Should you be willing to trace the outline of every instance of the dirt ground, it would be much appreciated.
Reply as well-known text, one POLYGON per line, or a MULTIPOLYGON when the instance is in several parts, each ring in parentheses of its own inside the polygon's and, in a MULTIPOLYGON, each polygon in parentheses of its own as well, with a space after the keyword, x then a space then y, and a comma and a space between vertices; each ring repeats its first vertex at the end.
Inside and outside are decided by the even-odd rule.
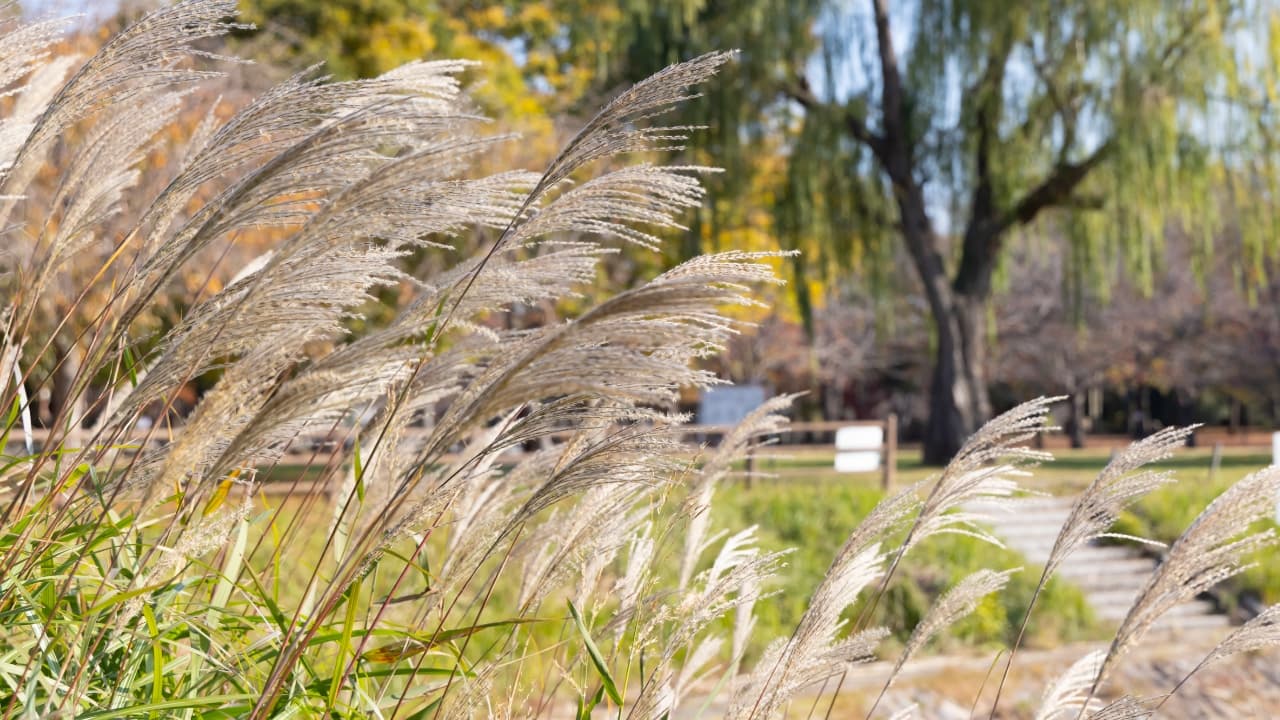
MULTIPOLYGON (((1280 717, 1280 650, 1268 653, 1239 656, 1202 670, 1160 709, 1158 717, 1171 720, 1194 719, 1267 720, 1280 717)), ((933 656, 911 663, 880 703, 874 717, 885 718, 912 703, 917 705, 916 717, 931 720, 965 720, 989 717, 1002 664, 987 677, 993 663, 993 656, 933 656)), ((1223 634, 1220 630, 1151 637, 1129 655, 1100 695, 1109 700, 1126 693, 1150 701, 1152 706, 1195 666, 1223 634)), ((1046 686, 1074 661, 1102 645, 1078 644, 1051 650, 1020 653, 1003 691, 996 717, 1005 720, 1034 718, 1046 686)), ((832 704, 834 683, 795 700, 787 711, 787 718, 865 718, 890 669, 890 663, 875 663, 853 669, 846 677, 837 700, 832 704)), ((722 708, 714 702, 701 717, 714 718, 722 708)))

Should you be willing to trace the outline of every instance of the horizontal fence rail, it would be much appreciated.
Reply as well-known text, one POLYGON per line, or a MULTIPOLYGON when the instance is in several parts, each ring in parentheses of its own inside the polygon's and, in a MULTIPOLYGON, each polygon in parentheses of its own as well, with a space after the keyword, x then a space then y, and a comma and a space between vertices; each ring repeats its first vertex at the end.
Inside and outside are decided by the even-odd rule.
MULTIPOLYGON (((776 471, 777 457, 799 452, 815 458, 816 466, 785 473, 791 477, 835 474, 832 460, 836 454, 836 434, 843 429, 861 427, 881 429, 883 441, 879 447, 866 449, 879 453, 878 471, 884 488, 892 486, 897 460, 897 418, 892 415, 884 420, 856 421, 812 421, 794 422, 749 447, 746 458, 747 482, 760 473, 782 478, 776 471)), ((315 432, 299 435, 287 446, 277 465, 323 470, 333 452, 352 448, 356 428, 342 426, 330 432, 315 432)), ((172 441, 183 428, 179 425, 171 427, 136 428, 113 442, 114 448, 132 453, 148 447, 161 447, 172 441)), ((54 433, 44 427, 31 430, 31 442, 36 453, 44 449, 51 439, 64 447, 79 448, 92 441, 91 432, 81 429, 54 433)), ((678 427, 678 432, 691 447, 715 445, 736 426, 725 424, 691 424, 678 427)), ((312 480, 290 481, 268 478, 262 487, 269 492, 303 492, 327 484, 312 480)), ((12 456, 26 454, 26 437, 20 428, 10 433, 4 452, 12 456)), ((427 440, 432 430, 426 427, 409 427, 404 432, 404 438, 427 440)), ((566 440, 574 431, 566 429, 546 436, 547 443, 566 440)), ((517 446, 508 450, 506 454, 516 455, 524 451, 517 446)))

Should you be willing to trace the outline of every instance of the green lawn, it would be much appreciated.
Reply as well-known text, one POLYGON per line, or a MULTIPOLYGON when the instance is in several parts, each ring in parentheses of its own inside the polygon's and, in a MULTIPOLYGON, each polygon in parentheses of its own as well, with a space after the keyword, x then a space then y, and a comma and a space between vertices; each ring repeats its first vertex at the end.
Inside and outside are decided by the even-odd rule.
MULTIPOLYGON (((722 488, 712 505, 715 525, 733 529, 758 524, 761 543, 769 550, 795 549, 778 580, 779 594, 757 607, 760 638, 789 634, 806 607, 807 598, 824 576, 829 564, 849 533, 883 495, 874 485, 861 482, 789 481, 722 488)), ((875 623, 892 627, 898 641, 904 640, 934 598, 963 577, 981 568, 1004 569, 1023 567, 1002 595, 986 599, 975 613, 951 628, 937 644, 945 649, 1010 643, 1041 571, 1018 554, 963 536, 948 535, 932 538, 913 550, 905 559, 875 612, 875 623)), ((1073 587, 1054 581, 1038 601, 1027 636, 1028 645, 1050 646, 1069 641, 1101 636, 1101 629, 1094 623, 1082 595, 1073 587)), ((854 608, 848 615, 856 617, 862 608, 854 608)))
MULTIPOLYGON (((733 532, 755 524, 764 550, 793 549, 774 589, 778 594, 757 605, 758 627, 754 651, 759 652, 770 639, 788 634, 806 607, 807 600, 845 538, 882 496, 879 474, 839 475, 830 470, 830 451, 787 450, 788 457, 761 457, 756 469, 778 477, 730 481, 718 488, 713 505, 714 528, 733 532)), ((1003 569, 1028 565, 1020 555, 961 536, 944 536, 925 543, 909 555, 875 611, 875 622, 891 626, 900 642, 938 594, 967 574, 981 568, 1003 569)), ((1187 449, 1158 466, 1177 470, 1179 483, 1144 500, 1117 530, 1167 540, 1178 534, 1217 493, 1246 473, 1266 465, 1271 457, 1251 449, 1224 450, 1217 473, 1210 479, 1211 449, 1187 449)), ((935 644, 943 649, 1006 643, 1017 628, 1040 569, 1026 566, 1000 597, 989 600, 935 644)), ((1055 582, 1040 599, 1028 633, 1028 645, 1050 646, 1073 640, 1102 636, 1079 592, 1067 584, 1055 582)), ((1100 471, 1111 455, 1107 450, 1059 451, 1057 459, 1036 469, 1027 486, 1057 494, 1077 493, 1100 471)), ((314 507, 305 514, 306 551, 291 550, 290 565, 293 570, 314 565, 332 511, 314 507)), ((1245 575, 1244 586, 1273 601, 1280 596, 1280 577, 1271 561, 1245 575)), ((901 454, 897 477, 900 485, 926 479, 937 471, 921 466, 918 450, 901 454)), ((314 480, 315 472, 302 466, 279 466, 270 473, 274 482, 288 482, 305 472, 301 479, 314 480)), ((286 524, 299 513, 291 501, 279 521, 286 524)), ((441 551, 431 544, 428 553, 441 551)))
MULTIPOLYGON (((819 479, 873 485, 880 483, 880 473, 838 474, 832 469, 833 451, 825 449, 786 448, 770 449, 775 455, 763 454, 757 462, 758 471, 779 475, 776 479, 766 479, 762 482, 780 482, 797 479, 819 479)), ((1034 470, 1034 476, 1023 483, 1029 487, 1058 494, 1066 494, 1082 490, 1101 471, 1111 457, 1111 450, 1099 448, 1087 448, 1079 450, 1054 450, 1055 459, 1034 470)), ((1154 464, 1153 468, 1176 470, 1180 483, 1201 483, 1210 480, 1213 452, 1211 448, 1184 448, 1170 459, 1154 464)), ((1271 463, 1271 454, 1258 448, 1223 448, 1216 479, 1234 480, 1271 463)), ((927 479, 937 473, 938 468, 923 466, 919 449, 909 448, 899 452, 896 476, 898 484, 906 484, 927 479)))

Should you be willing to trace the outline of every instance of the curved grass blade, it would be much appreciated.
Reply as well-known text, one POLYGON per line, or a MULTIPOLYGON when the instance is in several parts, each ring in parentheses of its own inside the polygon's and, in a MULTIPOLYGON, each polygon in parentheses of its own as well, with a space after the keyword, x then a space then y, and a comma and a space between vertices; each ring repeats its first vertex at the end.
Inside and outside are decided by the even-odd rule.
POLYGON ((622 698, 600 652, 594 642, 579 612, 572 602, 568 601, 568 606, 577 628, 584 641, 585 646, 593 664, 602 681, 603 688, 613 702, 620 707, 624 704, 622 698))

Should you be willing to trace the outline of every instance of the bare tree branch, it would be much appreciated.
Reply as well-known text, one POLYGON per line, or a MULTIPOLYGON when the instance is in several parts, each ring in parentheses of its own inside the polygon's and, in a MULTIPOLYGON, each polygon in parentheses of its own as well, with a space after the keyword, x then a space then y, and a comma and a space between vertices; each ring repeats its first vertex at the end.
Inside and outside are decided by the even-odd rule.
POLYGON ((1045 208, 1076 206, 1075 191, 1092 170, 1099 166, 1113 151, 1115 138, 1109 138, 1079 162, 1065 162, 1056 164, 1048 176, 1028 192, 1003 215, 998 224, 999 232, 1017 225, 1031 223, 1045 208))
POLYGON ((875 22, 882 80, 882 109, 884 132, 886 143, 895 150, 905 150, 905 133, 907 122, 904 109, 903 92, 897 57, 892 38, 886 0, 872 0, 875 22))
MULTIPOLYGON (((884 139, 870 130, 866 124, 865 118, 851 108, 845 107, 841 115, 841 119, 846 130, 853 138, 867 147, 880 159, 884 150, 884 139)), ((820 112, 830 107, 815 96, 806 76, 800 74, 797 79, 782 88, 783 94, 800 105, 808 112, 820 112)))
POLYGON ((983 74, 968 92, 973 104, 972 113, 965 113, 971 118, 977 132, 974 153, 975 184, 971 195, 969 220, 964 234, 962 255, 954 285, 958 291, 971 294, 989 292, 991 275, 995 266, 994 257, 999 251, 1001 240, 995 194, 995 181, 992 171, 992 158, 998 151, 998 128, 1003 110, 1002 86, 1004 81, 1005 68, 1013 45, 1006 40, 991 48, 983 74))

